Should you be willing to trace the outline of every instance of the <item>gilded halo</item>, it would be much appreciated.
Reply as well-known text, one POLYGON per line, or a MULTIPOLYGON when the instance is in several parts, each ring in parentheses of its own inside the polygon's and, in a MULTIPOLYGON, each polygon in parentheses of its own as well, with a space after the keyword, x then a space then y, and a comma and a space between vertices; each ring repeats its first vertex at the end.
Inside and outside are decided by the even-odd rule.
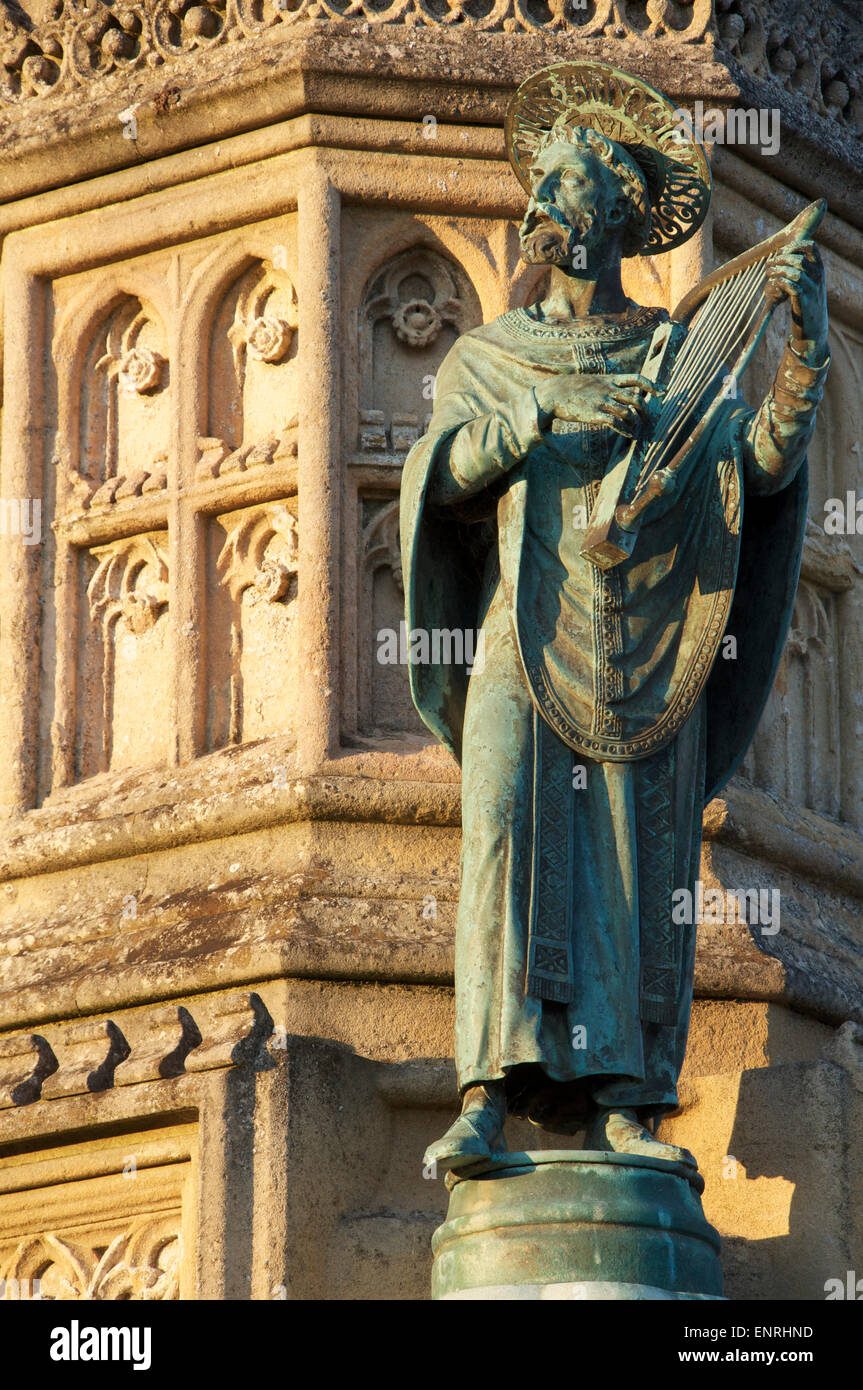
POLYGON ((521 184, 530 193, 529 164, 540 140, 558 123, 592 128, 620 145, 637 162, 646 179, 651 205, 651 230, 640 254, 651 255, 672 249, 686 241, 704 223, 711 196, 711 171, 704 146, 689 132, 677 108, 658 91, 638 78, 600 62, 560 62, 537 71, 520 84, 506 114, 505 135, 508 158, 521 184))

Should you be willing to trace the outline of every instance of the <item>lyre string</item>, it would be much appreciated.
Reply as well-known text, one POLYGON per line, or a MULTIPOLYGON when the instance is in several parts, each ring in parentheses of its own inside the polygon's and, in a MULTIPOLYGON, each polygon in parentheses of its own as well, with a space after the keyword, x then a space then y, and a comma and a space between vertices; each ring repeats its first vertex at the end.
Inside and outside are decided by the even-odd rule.
MULTIPOLYGON (((670 415, 676 416, 678 424, 682 424, 682 416, 705 390, 723 364, 736 348, 741 335, 746 331, 747 325, 740 326, 741 315, 749 315, 753 305, 758 303, 762 292, 756 275, 749 275, 745 281, 734 287, 735 292, 727 297, 720 317, 712 326, 708 325, 709 336, 689 369, 677 383, 670 415)), ((657 430, 658 439, 656 447, 661 449, 663 438, 657 430)))
POLYGON ((667 424, 674 415, 678 415, 680 402, 694 378, 713 373, 728 351, 724 339, 735 316, 743 306, 747 307, 756 276, 751 273, 759 269, 756 265, 726 281, 711 295, 698 313, 669 380, 669 387, 673 394, 670 400, 663 424, 667 424), (685 355, 685 348, 692 343, 691 351, 685 355), (704 320, 705 333, 700 332, 704 320), (718 343, 717 352, 712 351, 718 343))
POLYGON ((764 302, 763 292, 750 295, 744 311, 747 315, 745 320, 735 328, 733 336, 723 347, 717 359, 693 386, 682 403, 675 427, 651 452, 646 467, 642 468, 636 487, 636 496, 652 474, 666 465, 676 451, 681 430, 685 428, 689 415, 703 398, 727 359, 732 357, 736 359, 738 353, 745 343, 753 323, 762 311, 764 302))
POLYGON ((733 279, 723 283, 708 299, 698 312, 672 371, 666 390, 665 398, 647 453, 655 452, 661 447, 662 431, 680 415, 680 406, 692 381, 704 373, 706 363, 713 361, 712 351, 715 343, 722 343, 722 337, 735 312, 735 285, 733 279), (707 316, 708 308, 711 312, 709 320, 707 316), (705 333, 699 332, 703 324, 705 333))
POLYGON ((646 451, 635 489, 636 496, 653 473, 669 459, 678 436, 690 413, 728 359, 735 359, 764 303, 766 259, 757 261, 715 287, 696 315, 686 340, 675 362, 667 385, 665 399, 646 451), (698 331, 705 320, 705 333, 698 331), (674 428, 669 436, 667 427, 673 424, 674 428))

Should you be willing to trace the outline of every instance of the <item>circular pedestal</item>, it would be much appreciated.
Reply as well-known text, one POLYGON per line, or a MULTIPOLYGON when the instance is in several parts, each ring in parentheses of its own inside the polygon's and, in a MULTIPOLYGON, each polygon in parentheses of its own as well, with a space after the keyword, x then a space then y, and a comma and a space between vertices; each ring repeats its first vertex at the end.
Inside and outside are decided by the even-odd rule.
POLYGON ((433 1299, 722 1299, 723 1293, 718 1234, 703 1216, 699 1194, 704 1182, 686 1166, 658 1159, 590 1151, 553 1151, 503 1154, 462 1176, 454 1173, 447 1221, 433 1234, 433 1299))

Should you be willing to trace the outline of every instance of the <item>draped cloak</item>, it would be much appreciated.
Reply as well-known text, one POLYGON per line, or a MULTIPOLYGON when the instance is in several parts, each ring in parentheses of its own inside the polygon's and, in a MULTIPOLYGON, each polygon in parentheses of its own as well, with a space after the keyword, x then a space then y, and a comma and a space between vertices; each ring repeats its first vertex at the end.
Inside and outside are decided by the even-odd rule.
POLYGON ((642 310, 632 323, 560 330, 516 310, 459 338, 439 370, 431 425, 406 458, 401 493, 401 536, 408 630, 483 632, 489 671, 459 661, 410 664, 412 697, 425 724, 463 764, 462 886, 456 944, 457 1060, 461 1088, 531 1062, 554 1082, 590 1081, 602 1100, 672 1106, 688 1025, 695 937, 670 923, 670 894, 697 875, 701 808, 732 776, 754 733, 782 652, 797 586, 806 516, 806 468, 778 493, 743 498, 743 435, 755 413, 739 400, 724 401, 714 423, 701 439, 679 494, 662 515, 646 516, 631 557, 604 574, 579 555, 584 522, 611 454, 614 432, 557 422, 539 433, 524 458, 457 506, 435 504, 433 479, 456 433, 470 422, 518 415, 534 386, 558 371, 638 371, 661 313, 642 310), (462 743, 471 680, 475 753, 462 743), (571 776, 573 760, 587 772, 588 794, 580 803, 571 776), (733 659, 716 659, 725 634, 735 637, 733 659), (589 1041, 578 1050, 571 1040, 580 1027, 589 1041))

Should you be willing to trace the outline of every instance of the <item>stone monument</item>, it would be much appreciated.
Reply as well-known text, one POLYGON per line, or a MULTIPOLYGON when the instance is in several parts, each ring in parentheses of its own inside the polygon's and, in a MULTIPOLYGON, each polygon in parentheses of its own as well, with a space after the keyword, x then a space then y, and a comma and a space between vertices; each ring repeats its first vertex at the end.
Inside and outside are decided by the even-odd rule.
POLYGON ((621 283, 621 258, 667 251, 693 235, 708 213, 711 174, 704 150, 661 93, 627 74, 597 62, 554 64, 522 82, 506 118, 507 154, 530 199, 519 236, 524 261, 550 267, 545 294, 459 337, 438 371, 432 422, 406 460, 401 498, 401 534, 408 628, 473 631, 473 665, 412 664, 412 699, 426 724, 462 764, 463 847, 456 941, 456 1059, 462 1112, 425 1159, 449 1174, 450 1215, 435 1237, 435 1297, 701 1298, 722 1296, 717 1237, 701 1213, 696 1159, 654 1132, 663 1115, 675 1109, 692 1003, 695 927, 674 910, 697 880, 703 809, 742 761, 771 687, 788 630, 806 525, 806 453, 829 364, 825 278, 811 233, 824 211, 815 204, 782 234, 712 275, 670 315, 626 300, 621 283), (737 382, 776 303, 790 301, 790 335, 771 390, 756 410, 743 401, 737 382), (555 1134, 586 1134, 583 1150, 507 1154, 502 1132, 507 1112, 555 1134), (716 660, 728 632, 738 645, 735 663, 716 660))

